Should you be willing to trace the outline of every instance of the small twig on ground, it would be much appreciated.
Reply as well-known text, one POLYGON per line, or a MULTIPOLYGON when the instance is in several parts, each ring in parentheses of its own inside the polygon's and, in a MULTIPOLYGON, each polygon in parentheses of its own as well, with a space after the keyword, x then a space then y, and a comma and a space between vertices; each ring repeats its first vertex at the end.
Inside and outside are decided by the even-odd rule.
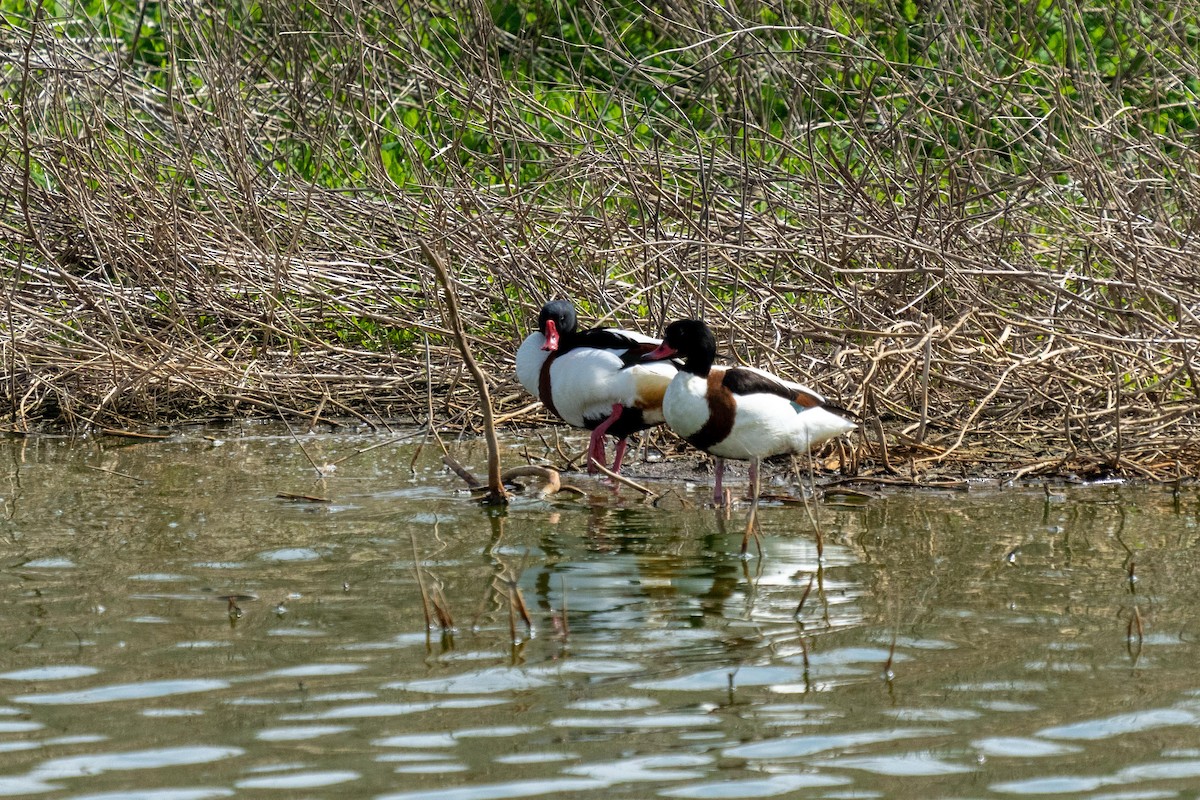
POLYGON ((868 389, 866 406, 869 410, 869 417, 879 445, 879 459, 884 471, 894 474, 894 470, 889 461, 888 449, 882 424, 876 404, 873 390, 868 389))
POLYGON ((496 417, 494 421, 495 425, 501 425, 512 420, 523 416, 537 410, 542 406, 541 401, 536 401, 521 408, 506 413, 496 417))

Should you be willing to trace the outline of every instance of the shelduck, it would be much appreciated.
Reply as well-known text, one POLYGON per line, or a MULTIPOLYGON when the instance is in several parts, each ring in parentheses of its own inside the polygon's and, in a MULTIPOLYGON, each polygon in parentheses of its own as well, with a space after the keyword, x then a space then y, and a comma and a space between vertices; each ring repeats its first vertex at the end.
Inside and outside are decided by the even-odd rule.
POLYGON ((813 390, 752 367, 713 367, 717 345, 711 330, 700 320, 679 320, 667 326, 662 344, 643 358, 648 361, 681 357, 684 362, 665 393, 662 410, 668 426, 695 447, 716 456, 714 504, 720 505, 723 499, 722 484, 725 458, 750 460, 750 478, 754 499, 758 499, 758 471, 761 458, 788 453, 802 453, 858 426, 842 415, 850 413, 826 406, 824 398, 813 390))
POLYGON ((545 303, 539 316, 538 331, 527 336, 516 353, 516 370, 519 381, 529 393, 539 398, 547 409, 574 427, 590 429, 589 471, 593 471, 591 458, 603 466, 606 462, 604 435, 617 438, 612 470, 619 473, 629 434, 664 423, 662 404, 663 396, 678 368, 670 361, 642 363, 642 357, 656 348, 661 341, 631 331, 602 327, 578 331, 575 307, 565 299, 545 303))

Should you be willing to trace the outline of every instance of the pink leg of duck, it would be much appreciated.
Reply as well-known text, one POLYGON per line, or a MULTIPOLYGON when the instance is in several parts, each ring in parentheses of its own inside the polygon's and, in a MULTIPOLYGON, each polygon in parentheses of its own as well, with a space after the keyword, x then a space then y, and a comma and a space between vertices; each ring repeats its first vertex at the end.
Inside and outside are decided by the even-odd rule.
POLYGON ((622 438, 618 440, 615 450, 612 466, 612 472, 619 473, 622 462, 627 446, 627 438, 622 438))
POLYGON ((750 461, 749 475, 750 487, 750 492, 753 500, 757 500, 759 496, 759 458, 752 458, 750 461))
MULTIPOLYGON (((605 467, 605 452, 604 437, 607 431, 618 418, 623 410, 622 404, 616 402, 612 407, 612 414, 592 431, 589 448, 589 459, 595 459, 598 464, 605 467)), ((589 461, 588 472, 595 472, 589 461)))
POLYGON ((589 440, 587 472, 592 473, 597 471, 592 462, 593 460, 600 465, 606 465, 606 456, 603 438, 603 434, 597 435, 596 431, 593 431, 589 440))

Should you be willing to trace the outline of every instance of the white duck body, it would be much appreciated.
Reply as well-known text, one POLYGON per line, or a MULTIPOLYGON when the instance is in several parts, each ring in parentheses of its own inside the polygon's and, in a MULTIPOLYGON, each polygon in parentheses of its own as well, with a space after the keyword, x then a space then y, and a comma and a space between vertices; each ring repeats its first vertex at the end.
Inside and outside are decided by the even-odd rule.
MULTIPOLYGON (((554 354, 543 349, 546 339, 539 331, 527 336, 517 351, 516 362, 518 380, 529 393, 540 398, 567 423, 575 427, 593 428, 611 416, 613 404, 642 410, 643 428, 664 422, 661 407, 662 398, 676 371, 676 367, 669 362, 629 363, 625 359, 631 348, 610 348, 581 345, 554 354), (543 372, 549 358, 549 399, 546 395, 543 372)), ((600 329, 612 340, 624 339, 650 350, 660 341, 635 332, 615 329, 600 329)))
MULTIPOLYGON (((665 393, 676 372, 674 364, 660 362, 630 365, 624 359, 630 349, 605 349, 584 346, 571 349, 554 360, 550 366, 550 381, 554 406, 564 421, 573 426, 592 428, 610 416, 614 404, 641 411, 644 428, 664 422, 661 404, 665 393)), ((657 346, 657 340, 627 331, 613 331, 650 348, 657 346)))
POLYGON ((804 398, 805 404, 769 391, 734 392, 723 385, 727 368, 713 367, 706 378, 681 370, 672 381, 663 399, 663 412, 668 425, 681 436, 715 456, 743 460, 768 457, 786 453, 802 453, 830 439, 855 429, 854 423, 822 407, 825 398, 805 386, 783 380, 765 371, 750 367, 737 368, 783 387, 797 398, 804 398))
POLYGON ((552 352, 543 349, 547 340, 543 333, 536 331, 524 339, 517 351, 515 359, 518 380, 526 391, 535 397, 539 397, 539 383, 543 365, 552 352))

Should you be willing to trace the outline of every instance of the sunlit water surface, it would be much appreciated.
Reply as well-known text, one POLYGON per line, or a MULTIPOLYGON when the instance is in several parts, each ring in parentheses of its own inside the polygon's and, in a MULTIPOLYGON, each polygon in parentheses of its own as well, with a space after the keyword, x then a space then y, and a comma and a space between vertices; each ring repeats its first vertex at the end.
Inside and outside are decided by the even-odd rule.
MULTIPOLYGON (((153 800, 250 797, 478 800, 546 796, 609 798, 891 798, 1061 796, 1132 799, 1192 797, 1200 781, 1200 569, 1196 563, 1200 498, 1192 488, 1069 487, 1048 498, 1039 486, 890 494, 855 507, 827 503, 814 510, 824 537, 820 558, 814 524, 803 505, 762 508, 762 557, 739 557, 747 510, 735 509, 727 520, 700 505, 708 487, 648 480, 659 491, 676 486, 693 504, 644 505, 637 493, 580 475, 568 476, 586 495, 520 499, 501 517, 473 506, 436 451, 369 435, 302 436, 303 447, 269 427, 148 441, 31 439, 0 442, 3 566, 0 576, 0 796, 153 800), (416 562, 429 604, 453 615, 453 633, 428 632, 416 562), (330 478, 317 481, 308 457, 320 465, 344 459, 330 478), (321 504, 280 499, 280 492, 327 497, 321 504), (532 637, 521 618, 519 595, 533 623, 532 637)), ((474 445, 457 445, 459 459, 482 473, 483 453, 474 445)), ((524 443, 511 441, 505 458, 518 464, 524 443)))

